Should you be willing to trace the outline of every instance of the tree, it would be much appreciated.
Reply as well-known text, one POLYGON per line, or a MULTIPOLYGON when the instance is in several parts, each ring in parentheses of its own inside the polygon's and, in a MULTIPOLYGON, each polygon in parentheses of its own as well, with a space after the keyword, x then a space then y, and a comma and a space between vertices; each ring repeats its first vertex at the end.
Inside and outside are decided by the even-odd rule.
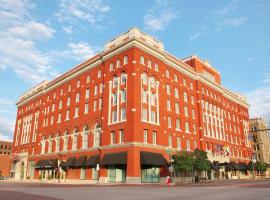
POLYGON ((211 167, 210 162, 208 159, 207 154, 207 153, 202 150, 196 149, 195 148, 194 155, 194 171, 198 173, 196 174, 200 175, 201 172, 205 171, 209 171, 211 167))
POLYGON ((256 162, 255 167, 256 171, 260 173, 261 174, 263 174, 267 169, 267 165, 264 163, 260 162, 256 162))
POLYGON ((184 174, 190 172, 191 172, 193 163, 193 153, 184 151, 182 151, 175 155, 174 156, 174 167, 175 171, 179 173, 181 177, 183 183, 184 179, 184 174))

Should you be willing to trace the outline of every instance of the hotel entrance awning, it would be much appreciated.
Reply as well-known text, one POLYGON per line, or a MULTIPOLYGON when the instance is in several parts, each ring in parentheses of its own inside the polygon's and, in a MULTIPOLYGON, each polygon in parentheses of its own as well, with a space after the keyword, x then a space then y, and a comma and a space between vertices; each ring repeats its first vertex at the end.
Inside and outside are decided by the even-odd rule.
POLYGON ((164 158, 162 154, 157 153, 147 152, 141 151, 140 153, 140 157, 141 165, 145 165, 162 166, 167 166, 168 164, 165 158, 164 158))

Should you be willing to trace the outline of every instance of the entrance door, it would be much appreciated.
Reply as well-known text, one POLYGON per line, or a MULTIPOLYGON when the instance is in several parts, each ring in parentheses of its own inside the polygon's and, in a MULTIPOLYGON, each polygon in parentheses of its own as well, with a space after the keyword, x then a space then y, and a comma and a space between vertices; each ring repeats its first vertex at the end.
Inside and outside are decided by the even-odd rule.
POLYGON ((117 168, 114 166, 110 167, 108 169, 108 181, 111 182, 125 182, 126 173, 125 168, 117 168))
POLYGON ((116 171, 114 165, 113 167, 109 167, 108 170, 108 181, 111 182, 115 182, 116 178, 116 171))
POLYGON ((24 180, 24 170, 25 168, 23 160, 21 163, 21 167, 20 171, 21 169, 20 174, 21 172, 20 176, 21 174, 20 179, 23 180, 24 180))
POLYGON ((160 168, 158 167, 148 167, 150 166, 143 168, 141 170, 141 179, 142 183, 158 183, 160 178, 160 168))

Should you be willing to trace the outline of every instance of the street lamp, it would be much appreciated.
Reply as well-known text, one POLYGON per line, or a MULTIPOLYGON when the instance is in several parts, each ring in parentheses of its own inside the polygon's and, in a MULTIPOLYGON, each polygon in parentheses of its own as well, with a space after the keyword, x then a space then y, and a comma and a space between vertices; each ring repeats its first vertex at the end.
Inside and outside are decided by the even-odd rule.
POLYGON ((174 161, 172 158, 172 154, 171 149, 167 148, 166 149, 166 153, 169 154, 170 164, 169 170, 171 179, 172 181, 173 175, 173 166, 172 165, 174 161))

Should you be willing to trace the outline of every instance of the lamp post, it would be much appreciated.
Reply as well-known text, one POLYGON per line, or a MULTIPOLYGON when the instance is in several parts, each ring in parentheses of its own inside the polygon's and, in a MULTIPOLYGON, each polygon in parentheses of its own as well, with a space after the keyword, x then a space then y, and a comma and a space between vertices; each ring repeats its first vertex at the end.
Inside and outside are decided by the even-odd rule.
POLYGON ((170 164, 169 170, 170 174, 170 177, 172 181, 173 175, 173 165, 172 165, 174 161, 172 158, 172 154, 171 149, 167 148, 166 151, 167 154, 169 154, 170 164))

